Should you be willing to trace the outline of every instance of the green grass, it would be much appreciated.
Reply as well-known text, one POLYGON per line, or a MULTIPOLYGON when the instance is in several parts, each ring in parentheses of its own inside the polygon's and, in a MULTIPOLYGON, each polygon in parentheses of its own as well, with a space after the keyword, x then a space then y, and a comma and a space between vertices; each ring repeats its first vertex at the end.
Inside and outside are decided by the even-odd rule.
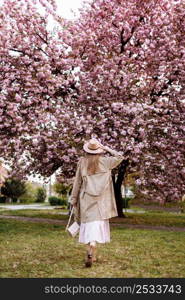
POLYGON ((8 215, 19 216, 41 218, 55 219, 60 220, 65 220, 70 216, 59 214, 65 212, 66 214, 67 210, 65 209, 51 209, 53 210, 45 209, 40 210, 36 209, 35 210, 27 209, 23 209, 21 210, 1 210, 0 213, 2 215, 8 215))
POLYGON ((136 213, 126 213, 126 218, 122 219, 118 218, 113 218, 112 221, 113 222, 117 223, 130 224, 140 225, 157 226, 178 227, 182 228, 185 227, 185 214, 180 213, 176 213, 156 211, 147 211, 144 213, 140 213, 142 214, 136 213))
POLYGON ((63 226, 47 224, 41 224, 31 223, 9 220, 0 220, 0 251, 1 255, 0 262, 0 278, 11 278, 26 277, 30 278, 37 277, 47 278, 60 277, 84 277, 88 278, 103 277, 123 277, 121 278, 132 277, 136 278, 155 277, 185 277, 184 263, 185 259, 184 245, 185 241, 185 236, 183 232, 158 231, 125 229, 120 227, 115 227, 111 228, 111 243, 104 245, 99 245, 98 249, 99 257, 99 262, 93 265, 91 269, 84 268, 85 247, 69 236, 64 230, 63 226))
MULTIPOLYGON (((179 213, 159 211, 147 211, 144 213, 127 213, 125 214, 127 217, 123 219, 119 218, 114 218, 110 221, 116 223, 131 224, 141 225, 156 226, 179 227, 181 227, 179 228, 185 227, 185 214, 183 213, 179 213)), ((6 215, 25 216, 29 217, 46 218, 51 219, 64 220, 68 219, 68 215, 63 215, 59 213, 65 212, 68 210, 61 210, 57 209, 49 210, 43 209, 45 210, 4 210, 0 211, 0 214, 6 215)))
POLYGON ((139 199, 134 198, 130 200, 131 205, 132 205, 136 206, 141 204, 145 206, 154 206, 158 207, 162 209, 163 208, 178 208, 181 201, 177 202, 167 202, 163 204, 157 203, 159 202, 151 201, 143 201, 143 199, 142 198, 138 200, 139 199))

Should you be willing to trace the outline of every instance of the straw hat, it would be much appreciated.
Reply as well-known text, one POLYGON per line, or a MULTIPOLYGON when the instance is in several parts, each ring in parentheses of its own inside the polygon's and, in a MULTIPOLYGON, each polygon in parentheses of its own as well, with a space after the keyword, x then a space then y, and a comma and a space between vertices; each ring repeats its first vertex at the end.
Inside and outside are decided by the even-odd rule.
POLYGON ((85 152, 92 154, 99 154, 104 153, 104 150, 101 148, 100 147, 99 143, 96 139, 92 138, 94 139, 91 139, 87 142, 84 144, 83 148, 85 152))

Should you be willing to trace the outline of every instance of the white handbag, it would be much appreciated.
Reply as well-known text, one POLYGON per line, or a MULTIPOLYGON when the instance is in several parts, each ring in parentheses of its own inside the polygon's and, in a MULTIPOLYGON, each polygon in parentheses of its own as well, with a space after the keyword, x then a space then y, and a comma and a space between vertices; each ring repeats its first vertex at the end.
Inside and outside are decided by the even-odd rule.
POLYGON ((65 229, 65 231, 68 231, 72 237, 75 237, 78 233, 80 228, 79 224, 75 221, 74 223, 73 221, 73 224, 69 226, 71 219, 74 209, 74 206, 71 211, 67 225, 65 229))

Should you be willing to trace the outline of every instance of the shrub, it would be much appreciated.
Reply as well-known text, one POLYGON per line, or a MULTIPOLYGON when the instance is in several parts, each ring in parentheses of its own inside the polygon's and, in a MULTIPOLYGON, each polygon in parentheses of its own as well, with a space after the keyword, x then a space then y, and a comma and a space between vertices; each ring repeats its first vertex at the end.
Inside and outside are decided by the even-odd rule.
POLYGON ((59 198, 54 196, 50 196, 48 200, 49 200, 50 205, 54 205, 52 206, 56 205, 59 205, 59 201, 60 199, 59 198))
POLYGON ((1 194, 7 198, 13 199, 12 200, 13 202, 17 202, 17 201, 26 191, 26 186, 25 182, 20 180, 20 179, 12 177, 13 178, 9 178, 6 180, 1 188, 1 194))
POLYGON ((5 203, 6 201, 6 197, 4 196, 0 196, 0 203, 5 203))
POLYGON ((67 194, 70 189, 70 185, 69 185, 65 183, 55 182, 53 186, 53 190, 58 194, 62 196, 68 195, 67 194))
POLYGON ((123 208, 129 208, 129 201, 133 198, 128 197, 124 197, 122 198, 123 202, 123 208))
POLYGON ((36 202, 41 203, 45 201, 46 197, 46 190, 43 188, 41 187, 37 189, 36 198, 36 202))
POLYGON ((64 199, 60 199, 60 205, 65 206, 67 206, 67 201, 64 199))
POLYGON ((26 189, 25 193, 21 196, 19 197, 20 203, 34 203, 36 200, 37 188, 32 183, 32 182, 27 181, 26 184, 26 189))
POLYGON ((67 205, 67 201, 64 199, 62 199, 58 197, 54 196, 50 196, 49 199, 50 206, 51 205, 56 206, 57 205, 61 205, 66 206, 67 205))

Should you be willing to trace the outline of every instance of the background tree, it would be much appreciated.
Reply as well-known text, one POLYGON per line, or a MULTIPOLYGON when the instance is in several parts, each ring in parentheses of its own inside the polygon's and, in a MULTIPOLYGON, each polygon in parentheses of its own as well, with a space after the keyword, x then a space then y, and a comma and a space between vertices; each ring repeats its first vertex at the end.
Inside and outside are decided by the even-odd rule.
POLYGON ((14 178, 10 178, 8 179, 7 179, 1 188, 1 194, 5 196, 8 199, 6 200, 10 199, 14 202, 18 202, 17 201, 21 195, 22 196, 26 191, 26 187, 25 182, 20 180, 21 179, 14 178))
POLYGON ((70 186, 68 184, 61 182, 55 182, 53 185, 53 190, 59 195, 61 195, 66 196, 69 190, 70 190, 70 186))
MULTIPOLYGON (((126 172, 140 171, 140 177, 136 182, 144 196, 162 203, 166 201, 179 201, 185 188, 184 180, 185 162, 184 118, 185 114, 184 99, 184 59, 185 25, 184 19, 185 9, 183 1, 146 1, 97 1, 92 2, 84 10, 76 25, 69 29, 74 37, 71 41, 71 47, 76 55, 76 60, 80 66, 79 76, 81 81, 79 102, 88 118, 87 127, 90 134, 94 133, 106 143, 112 144, 123 150, 126 157, 125 161, 121 164, 115 184, 118 206, 121 198, 120 188, 126 172)), ((121 207, 118 208, 121 216, 121 207)), ((81 119, 80 125, 84 123, 81 119)))
POLYGON ((36 194, 36 202, 37 202, 41 203, 45 201, 46 197, 46 190, 43 188, 38 188, 36 194))
MULTIPOLYGON (((66 54, 68 46, 61 42, 60 33, 53 34, 47 27, 49 14, 54 16, 54 1, 18 1, 4 0, 1 8, 0 21, 1 25, 0 54, 2 58, 0 65, 0 91, 1 95, 0 104, 0 152, 15 169, 15 165, 19 163, 18 172, 23 174, 38 171, 38 167, 44 170, 40 173, 50 174, 61 165, 62 161, 60 158, 61 148, 66 134, 62 131, 64 127, 62 124, 60 134, 57 138, 62 141, 54 144, 52 139, 57 139, 56 125, 60 119, 60 124, 69 117, 67 104, 70 100, 70 96, 74 88, 73 86, 74 76, 70 71, 72 67, 70 63, 70 59, 66 54), (38 3, 45 9, 41 15, 38 10, 38 3), (69 96, 68 100, 63 99, 64 96, 69 96)), ((57 18, 62 29, 66 26, 64 20, 57 18)))
POLYGON ((26 188, 26 189, 25 193, 21 196, 19 198, 20 202, 25 203, 34 203, 36 201, 36 197, 37 189, 32 182, 27 181, 25 182, 26 188))

